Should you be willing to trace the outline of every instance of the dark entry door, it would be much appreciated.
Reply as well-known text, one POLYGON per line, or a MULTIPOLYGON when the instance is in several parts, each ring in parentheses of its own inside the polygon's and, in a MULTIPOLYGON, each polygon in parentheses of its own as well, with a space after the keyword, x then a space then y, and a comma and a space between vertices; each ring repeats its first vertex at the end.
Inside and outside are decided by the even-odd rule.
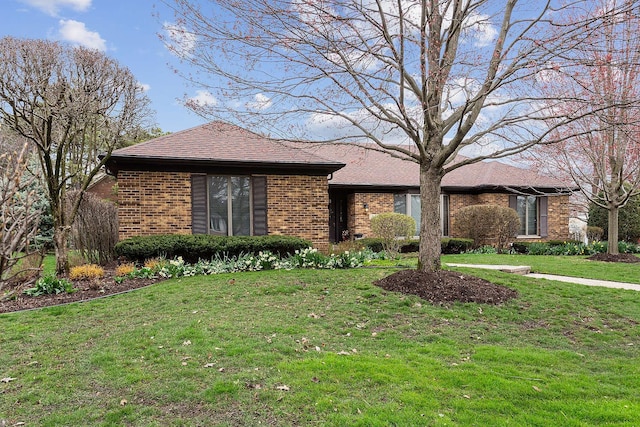
POLYGON ((335 192, 330 192, 330 200, 329 207, 330 211, 329 226, 329 237, 331 242, 336 243, 343 240, 348 229, 348 218, 347 197, 347 193, 334 191, 335 192))

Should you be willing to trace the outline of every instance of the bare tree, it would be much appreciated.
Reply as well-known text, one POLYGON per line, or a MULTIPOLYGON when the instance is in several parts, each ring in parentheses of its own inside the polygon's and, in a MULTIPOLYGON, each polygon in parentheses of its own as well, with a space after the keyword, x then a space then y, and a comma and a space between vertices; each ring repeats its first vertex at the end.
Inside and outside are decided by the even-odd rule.
POLYGON ((112 150, 127 139, 130 131, 138 128, 142 121, 149 118, 148 101, 131 72, 100 52, 83 48, 73 48, 54 42, 39 40, 27 40, 5 37, 0 40, 0 117, 7 126, 33 144, 38 156, 54 220, 54 240, 57 273, 62 274, 68 270, 67 244, 69 231, 81 201, 79 197, 67 214, 65 207, 65 194, 70 187, 83 192, 111 154, 112 150), (98 153, 106 154, 98 161, 98 153))
POLYGON ((6 151, 0 155, 0 291, 2 291, 5 284, 12 281, 22 271, 16 267, 20 260, 32 255, 34 251, 30 244, 36 234, 41 212, 36 207, 36 194, 32 187, 37 178, 27 172, 29 152, 29 144, 24 144, 20 151, 6 151))
MULTIPOLYGON (((189 100, 188 105, 204 116, 223 119, 281 139, 339 143, 375 142, 378 149, 420 164, 421 209, 419 270, 428 271, 440 270, 439 186, 444 175, 456 168, 488 158, 500 158, 525 150, 545 139, 549 143, 548 96, 540 90, 538 75, 557 57, 581 44, 602 22, 587 15, 581 23, 555 25, 564 14, 590 9, 590 1, 444 0, 214 0, 207 1, 163 0, 175 12, 175 23, 165 25, 165 44, 195 73, 183 72, 184 76, 202 89, 203 96, 189 100), (462 149, 467 157, 465 161, 453 161, 462 149)), ((553 127, 576 118, 562 114, 553 127)), ((560 97, 553 96, 554 103, 564 102, 560 97)))
MULTIPOLYGON (((587 42, 572 50, 567 57, 559 58, 553 68, 544 73, 544 85, 550 97, 556 94, 573 100, 560 105, 550 106, 551 111, 574 116, 582 111, 591 111, 579 119, 556 128, 551 136, 563 142, 549 146, 539 146, 530 153, 531 157, 550 174, 570 176, 587 200, 608 211, 608 254, 618 254, 618 222, 619 210, 634 196, 640 194, 640 32, 640 9, 636 2, 625 0, 599 0, 590 15, 600 17, 603 23, 598 31, 590 34, 587 42), (611 13, 618 8, 624 13, 611 13)), ((570 16, 571 22, 582 20, 583 16, 570 16)))

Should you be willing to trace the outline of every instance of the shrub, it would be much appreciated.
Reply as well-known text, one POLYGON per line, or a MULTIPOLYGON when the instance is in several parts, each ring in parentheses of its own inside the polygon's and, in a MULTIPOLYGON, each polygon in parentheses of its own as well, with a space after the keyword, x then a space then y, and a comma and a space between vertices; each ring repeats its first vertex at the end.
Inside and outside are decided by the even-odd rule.
POLYGON ((403 253, 411 253, 418 252, 419 250, 419 240, 413 239, 409 240, 406 240, 401 242, 400 247, 400 252, 403 253))
POLYGON ((53 294, 59 294, 63 292, 70 293, 74 292, 72 283, 63 278, 58 278, 54 276, 45 276, 37 281, 34 287, 24 290, 23 293, 30 296, 37 296, 53 294))
POLYGON ((466 252, 472 248, 474 243, 473 239, 453 238, 443 238, 441 241, 441 250, 443 254, 458 254, 466 252))
POLYGON ((152 236, 140 236, 127 239, 118 243, 115 248, 116 254, 131 261, 142 262, 148 259, 162 257, 170 259, 180 257, 189 262, 194 263, 201 259, 210 259, 216 256, 238 256, 242 254, 256 254, 262 251, 269 251, 282 257, 293 254, 296 250, 300 250, 311 246, 310 242, 301 238, 286 236, 235 236, 231 237, 206 235, 154 235, 152 236))
MULTIPOLYGON (((72 240, 75 247, 81 254, 86 261, 96 264, 105 265, 115 259, 115 248, 118 238, 118 230, 117 207, 112 203, 93 194, 84 192, 76 217, 72 227, 72 240)), ((69 201, 74 200, 82 194, 79 192, 69 193, 69 201)))
POLYGON ((502 252, 507 245, 519 231, 520 227, 520 221, 515 210, 504 206, 487 204, 483 205, 475 205, 461 208, 456 215, 456 225, 462 236, 473 239, 475 246, 493 245, 497 248, 498 252, 502 252))
POLYGON ((87 280, 100 278, 104 277, 105 273, 103 268, 95 264, 85 264, 83 265, 77 266, 70 268, 69 278, 72 280, 87 280))
MULTIPOLYGON (((473 240, 469 239, 455 238, 441 238, 441 252, 444 254, 457 254, 464 253, 473 247, 473 240)), ((378 238, 366 238, 356 241, 359 242, 365 247, 375 252, 380 252, 383 250, 382 239, 378 238)), ((405 241, 400 241, 400 252, 403 253, 415 252, 419 250, 419 240, 412 240, 405 241)))
POLYGON ((383 250, 382 239, 378 238, 367 237, 369 238, 365 238, 358 240, 364 247, 368 248, 374 252, 380 252, 383 250))
POLYGON ((589 242, 596 241, 601 241, 603 237, 604 233, 604 232, 603 228, 596 226, 588 226, 587 229, 587 238, 589 242))
POLYGON ((399 253, 401 243, 400 239, 408 239, 413 236, 416 228, 415 220, 410 216, 398 213, 390 212, 377 215, 371 219, 371 227, 374 235, 382 239, 383 250, 392 256, 399 253))

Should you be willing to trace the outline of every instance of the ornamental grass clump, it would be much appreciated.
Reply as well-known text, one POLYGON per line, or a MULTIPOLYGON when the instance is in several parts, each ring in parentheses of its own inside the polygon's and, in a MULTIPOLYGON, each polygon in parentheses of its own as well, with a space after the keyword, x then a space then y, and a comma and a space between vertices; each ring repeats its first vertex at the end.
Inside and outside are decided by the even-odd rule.
POLYGON ((69 278, 72 280, 86 280, 99 279, 104 277, 105 273, 103 268, 95 264, 85 264, 78 266, 72 267, 69 274, 69 278))

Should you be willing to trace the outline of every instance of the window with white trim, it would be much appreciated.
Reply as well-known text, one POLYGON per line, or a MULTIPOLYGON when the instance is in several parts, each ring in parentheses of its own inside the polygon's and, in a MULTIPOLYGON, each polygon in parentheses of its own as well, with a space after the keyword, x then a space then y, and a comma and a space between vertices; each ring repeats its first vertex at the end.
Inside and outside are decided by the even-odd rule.
MULTIPOLYGON (((416 228, 415 235, 419 237, 419 232, 421 217, 421 202, 419 194, 394 194, 394 212, 404 214, 413 217, 416 223, 416 228)), ((441 194, 440 199, 440 223, 442 235, 447 236, 449 232, 449 224, 448 220, 449 214, 449 199, 448 195, 441 194)))
POLYGON ((539 219, 538 197, 534 196, 517 196, 517 205, 516 210, 520 219, 521 228, 520 229, 519 235, 526 236, 535 236, 539 235, 538 225, 539 219))

